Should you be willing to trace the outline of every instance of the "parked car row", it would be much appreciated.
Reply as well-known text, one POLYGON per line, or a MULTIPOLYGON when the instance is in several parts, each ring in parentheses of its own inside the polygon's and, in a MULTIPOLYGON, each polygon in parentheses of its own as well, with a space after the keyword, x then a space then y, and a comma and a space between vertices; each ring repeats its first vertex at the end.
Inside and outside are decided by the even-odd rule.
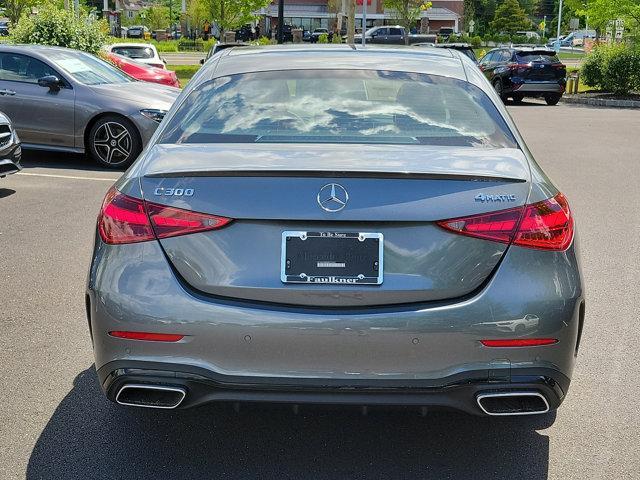
MULTIPOLYGON (((5 152, 21 138, 25 148, 86 152, 101 165, 108 167, 125 167, 134 161, 179 93, 180 83, 175 73, 166 69, 154 46, 146 44, 114 44, 107 47, 104 55, 108 62, 82 52, 57 47, 6 45, 0 46, 0 110, 6 114, 0 118, 0 152, 5 152), (3 143, 9 137, 15 142, 3 143), (141 83, 136 80, 158 84, 141 83)), ((422 41, 413 45, 417 47, 458 50, 475 62, 503 101, 510 99, 518 103, 525 97, 541 97, 551 106, 559 102, 565 87, 566 69, 553 51, 543 47, 502 47, 491 50, 478 62, 470 45, 461 43, 434 44, 422 41)), ((17 161, 7 161, 6 152, 0 159, 0 176, 19 169, 19 147, 17 161)), ((207 54, 207 59, 224 49, 241 47, 245 45, 217 43, 207 54)))
MULTIPOLYGON (((398 45, 421 43, 436 43, 437 39, 437 34, 415 34, 407 33, 404 27, 399 25, 391 26, 378 26, 368 29, 365 33, 365 43, 377 44, 398 45)), ((354 36, 354 43, 362 43, 362 33, 354 36)))

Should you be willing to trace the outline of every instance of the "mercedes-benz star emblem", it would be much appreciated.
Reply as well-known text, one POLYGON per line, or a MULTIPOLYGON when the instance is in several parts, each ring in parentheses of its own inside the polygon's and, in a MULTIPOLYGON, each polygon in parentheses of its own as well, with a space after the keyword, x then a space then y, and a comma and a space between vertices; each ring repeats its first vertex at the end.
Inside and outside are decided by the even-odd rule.
POLYGON ((345 188, 339 184, 335 183, 331 183, 323 186, 320 190, 317 196, 317 202, 322 209, 328 212, 337 212, 343 209, 347 204, 349 197, 345 188))

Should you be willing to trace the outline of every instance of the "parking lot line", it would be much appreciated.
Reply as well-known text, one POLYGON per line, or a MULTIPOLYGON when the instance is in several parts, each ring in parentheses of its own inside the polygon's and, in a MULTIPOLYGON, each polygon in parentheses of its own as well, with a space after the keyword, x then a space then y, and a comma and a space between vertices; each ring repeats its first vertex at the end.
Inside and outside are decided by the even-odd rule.
POLYGON ((118 178, 110 178, 90 177, 78 176, 62 175, 52 174, 36 173, 20 172, 18 175, 45 177, 72 179, 85 180, 102 181, 115 182, 118 178))

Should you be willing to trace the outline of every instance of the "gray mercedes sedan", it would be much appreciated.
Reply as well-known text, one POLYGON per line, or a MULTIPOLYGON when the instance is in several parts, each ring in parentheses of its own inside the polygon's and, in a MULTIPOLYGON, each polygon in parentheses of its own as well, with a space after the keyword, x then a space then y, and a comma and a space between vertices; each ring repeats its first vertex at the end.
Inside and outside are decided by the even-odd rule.
POLYGON ((180 92, 177 88, 137 81, 111 65, 90 54, 65 48, 34 45, 0 45, 0 108, 11 120, 23 143, 23 148, 83 153, 88 152, 94 160, 103 166, 121 168, 130 165, 137 157, 180 92))
POLYGON ((179 97, 140 158, 106 195, 99 217, 85 300, 99 381, 107 397, 122 405, 159 408, 189 407, 212 401, 254 401, 372 405, 410 405, 422 408, 450 408, 480 415, 538 415, 557 408, 567 395, 584 321, 584 296, 570 204, 536 164, 496 93, 471 60, 456 50, 331 46, 227 48, 211 58, 179 97))

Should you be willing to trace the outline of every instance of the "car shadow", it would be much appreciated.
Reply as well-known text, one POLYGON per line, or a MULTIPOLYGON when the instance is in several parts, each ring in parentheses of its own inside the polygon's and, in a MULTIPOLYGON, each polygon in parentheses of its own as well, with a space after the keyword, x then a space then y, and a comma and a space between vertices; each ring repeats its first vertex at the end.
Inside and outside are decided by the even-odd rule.
POLYGON ((55 152, 23 149, 21 165, 25 170, 36 167, 54 169, 74 169, 87 171, 91 171, 110 172, 108 171, 120 172, 126 170, 123 168, 116 168, 110 169, 99 166, 90 158, 83 154, 64 152, 55 152))
POLYGON ((507 106, 526 107, 549 107, 543 99, 525 98, 521 102, 517 103, 512 100, 508 100, 506 104, 507 106))
POLYGON ((16 191, 12 189, 8 188, 4 188, 0 187, 0 199, 11 196, 12 195, 16 193, 16 191))
POLYGON ((168 411, 123 407, 107 401, 101 393, 93 366, 78 375, 70 392, 59 405, 38 439, 27 466, 27 479, 108 479, 249 478, 446 478, 461 479, 508 478, 547 479, 550 439, 537 431, 549 427, 555 419, 555 414, 529 417, 484 418, 446 412, 433 412, 421 417, 416 410, 374 410, 364 417, 357 408, 301 406, 298 415, 294 414, 291 407, 242 404, 239 414, 229 405, 212 404, 187 410, 168 411))

